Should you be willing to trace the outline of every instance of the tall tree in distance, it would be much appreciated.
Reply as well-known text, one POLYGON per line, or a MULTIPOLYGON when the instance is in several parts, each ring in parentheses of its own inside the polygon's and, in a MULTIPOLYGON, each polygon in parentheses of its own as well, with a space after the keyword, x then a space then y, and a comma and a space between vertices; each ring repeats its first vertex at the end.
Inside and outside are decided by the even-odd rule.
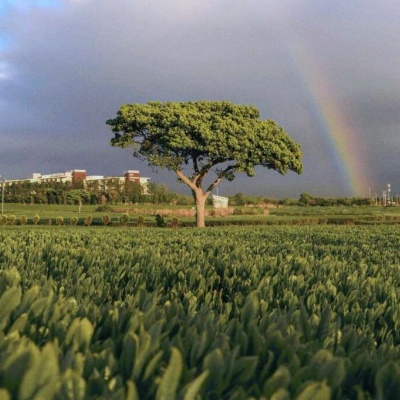
POLYGON ((237 173, 244 173, 251 177, 255 175, 254 166, 263 166, 283 174, 290 170, 301 174, 302 168, 300 146, 292 140, 284 130, 271 120, 261 120, 259 110, 253 106, 233 104, 227 101, 195 101, 191 102, 150 102, 146 104, 122 105, 115 118, 107 120, 107 124, 111 126, 114 136, 111 140, 111 145, 124 148, 132 146, 134 150, 133 155, 138 158, 147 159, 150 165, 164 167, 175 172, 181 181, 191 189, 196 205, 196 221, 198 227, 205 227, 204 211, 206 199, 214 188, 224 179, 232 181, 237 173), (205 178, 213 171, 211 182, 205 183, 205 178), (190 172, 186 173, 187 168, 190 172))

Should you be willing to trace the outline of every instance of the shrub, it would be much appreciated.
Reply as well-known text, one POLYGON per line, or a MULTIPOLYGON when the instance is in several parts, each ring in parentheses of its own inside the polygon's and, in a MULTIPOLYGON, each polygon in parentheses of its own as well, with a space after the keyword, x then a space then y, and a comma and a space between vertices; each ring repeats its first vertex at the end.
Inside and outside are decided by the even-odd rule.
POLYGON ((137 226, 139 227, 144 226, 144 220, 143 216, 139 216, 137 220, 137 226))
POLYGON ((34 214, 33 219, 34 224, 37 225, 40 220, 40 218, 39 214, 34 214))
POLYGON ((166 223, 163 216, 159 214, 156 214, 155 218, 156 220, 156 226, 159 227, 165 227, 166 225, 166 223))
POLYGON ((95 210, 95 212, 99 212, 112 211, 112 207, 109 205, 102 205, 98 206, 95 210))
POLYGON ((93 220, 93 218, 91 214, 87 215, 84 221, 84 222, 86 226, 90 226, 92 224, 93 220))
POLYGON ((16 221, 16 216, 14 215, 12 215, 8 217, 8 222, 10 225, 14 225, 16 221))
POLYGON ((70 218, 70 224, 74 226, 76 226, 78 224, 79 218, 75 216, 74 216, 70 218))
POLYGON ((8 220, 7 216, 6 215, 2 215, 2 216, 0 220, 0 224, 2 225, 6 225, 8 220))
POLYGON ((25 215, 21 215, 23 216, 20 216, 19 221, 20 225, 26 225, 28 221, 26 216, 25 215))
POLYGON ((127 213, 122 214, 119 218, 119 221, 121 225, 126 225, 129 221, 129 214, 127 213))
POLYGON ((104 226, 107 226, 109 223, 110 225, 111 219, 109 215, 110 214, 106 214, 102 216, 102 222, 104 226))
MULTIPOLYGON (((62 216, 58 216, 56 219, 56 224, 59 225, 63 225, 64 221, 64 218, 62 216)), ((49 219, 49 225, 50 223, 51 219, 50 221, 49 219)))
POLYGON ((172 227, 177 228, 179 225, 179 221, 177 217, 174 217, 172 220, 171 225, 172 227))

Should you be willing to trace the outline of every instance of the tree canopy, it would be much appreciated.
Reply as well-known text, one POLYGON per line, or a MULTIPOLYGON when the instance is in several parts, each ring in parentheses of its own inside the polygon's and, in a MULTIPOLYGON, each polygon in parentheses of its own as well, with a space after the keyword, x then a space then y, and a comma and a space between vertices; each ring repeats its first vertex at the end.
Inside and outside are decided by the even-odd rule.
MULTIPOLYGON (((146 104, 128 104, 121 106, 116 118, 107 120, 107 124, 111 126, 114 136, 111 140, 111 146, 134 148, 134 156, 146 159, 152 165, 165 167, 176 172, 179 178, 190 187, 196 202, 198 214, 203 209, 206 198, 222 179, 233 180, 236 173, 241 172, 251 177, 255 175, 255 166, 263 166, 283 174, 290 170, 301 174, 302 168, 300 146, 291 139, 285 131, 272 120, 262 120, 258 109, 253 106, 236 104, 226 101, 194 101, 192 102, 150 102, 146 104), (215 173, 215 179, 203 190, 203 180, 211 170, 215 173), (185 174, 184 171, 188 166, 191 174, 185 174)), ((198 225, 204 225, 204 215, 203 222, 198 220, 198 225)))

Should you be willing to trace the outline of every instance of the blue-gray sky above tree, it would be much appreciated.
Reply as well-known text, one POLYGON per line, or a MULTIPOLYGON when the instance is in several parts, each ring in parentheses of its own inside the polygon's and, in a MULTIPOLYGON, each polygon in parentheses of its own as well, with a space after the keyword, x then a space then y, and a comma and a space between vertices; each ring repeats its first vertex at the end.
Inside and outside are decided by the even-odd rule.
POLYGON ((400 2, 393 0, 381 2, 367 0, 337 1, 301 0, 152 0, 0 0, 0 174, 7 179, 28 177, 34 172, 50 173, 74 169, 86 169, 89 174, 120 175, 126 169, 138 169, 155 182, 165 182, 171 190, 186 191, 186 187, 177 183, 174 173, 154 170, 144 162, 133 158, 130 151, 113 148, 108 144, 112 135, 104 121, 114 117, 121 104, 154 101, 220 100, 224 99, 241 104, 252 104, 259 108, 263 118, 273 118, 301 145, 304 153, 304 171, 302 175, 290 173, 283 177, 277 173, 260 168, 255 178, 244 177, 220 185, 219 194, 245 193, 273 197, 298 197, 303 191, 322 196, 368 195, 368 191, 380 193, 390 181, 394 193, 400 192, 400 76, 399 72, 400 60, 400 2))

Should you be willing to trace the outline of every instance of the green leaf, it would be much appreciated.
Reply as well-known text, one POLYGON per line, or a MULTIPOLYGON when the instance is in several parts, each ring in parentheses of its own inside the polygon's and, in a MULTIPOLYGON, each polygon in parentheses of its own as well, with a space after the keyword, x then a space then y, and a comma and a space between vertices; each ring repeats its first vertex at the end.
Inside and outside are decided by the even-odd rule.
POLYGON ((258 313, 260 305, 258 292, 254 291, 248 295, 246 299, 245 304, 241 312, 241 320, 244 327, 247 327, 250 322, 251 321, 257 318, 258 313))
POLYGON ((151 350, 152 338, 147 332, 141 332, 136 343, 136 348, 135 357, 132 375, 132 379, 139 379, 146 363, 151 354, 151 350))
POLYGON ((344 380, 345 380, 346 376, 345 360, 343 358, 335 357, 331 361, 325 364, 321 367, 319 375, 322 379, 326 379, 329 386, 334 389, 341 385, 344 380))
POLYGON ((12 287, 6 290, 2 295, 0 299, 0 330, 3 330, 6 326, 8 322, 11 312, 16 308, 17 308, 20 303, 21 299, 21 289, 18 285, 18 287, 12 287))
POLYGON ((22 380, 26 372, 33 366, 37 364, 36 361, 39 357, 39 349, 31 342, 23 343, 4 360, 1 366, 1 371, 3 378, 4 385, 12 395, 16 397, 22 380))
POLYGON ((86 318, 81 319, 76 317, 72 322, 67 332, 65 343, 72 346, 75 351, 85 351, 89 347, 94 330, 94 329, 90 321, 86 318))
POLYGON ((377 399, 381 400, 398 398, 400 393, 400 368, 398 364, 394 362, 389 362, 378 370, 375 377, 375 382, 377 397, 377 399))
POLYGON ((135 361, 138 339, 137 335, 131 332, 127 332, 123 339, 123 346, 121 355, 119 361, 122 375, 124 379, 128 379, 131 375, 133 371, 134 361, 135 361))
POLYGON ((326 349, 319 349, 313 356, 310 363, 318 365, 319 367, 323 364, 331 361, 334 357, 330 351, 326 349))
POLYGON ((280 388, 276 390, 271 397, 267 397, 271 400, 290 400, 291 398, 291 397, 289 393, 286 389, 280 388))
POLYGON ((155 371, 157 367, 158 366, 163 354, 161 350, 153 356, 148 363, 145 368, 143 376, 143 380, 146 381, 152 378, 155 371))
POLYGON ((0 391, 0 400, 11 400, 11 397, 9 393, 6 389, 1 388, 0 391))
POLYGON ((51 399, 58 389, 59 381, 59 371, 58 358, 53 344, 47 343, 44 347, 39 357, 35 359, 35 361, 27 371, 21 382, 19 394, 19 399, 26 400, 33 398, 42 399, 51 399))
MULTIPOLYGON (((219 393, 220 390, 222 390, 222 383, 225 370, 225 365, 223 355, 221 349, 217 348, 207 355, 204 360, 203 367, 204 370, 208 369, 210 372, 209 378, 207 382, 207 386, 209 389, 219 393)), ((233 371, 233 364, 232 366, 231 366, 233 371)))
POLYGON ((206 370, 201 373, 196 379, 188 384, 186 389, 185 391, 184 400, 196 400, 196 397, 200 390, 204 382, 207 378, 209 374, 209 370, 206 370))
POLYGON ((176 347, 172 347, 170 359, 167 367, 164 372, 156 392, 156 400, 170 400, 175 399, 177 390, 182 372, 183 364, 181 353, 179 351, 176 347))
POLYGON ((244 356, 246 357, 241 357, 235 361, 233 373, 234 380, 235 384, 243 384, 249 381, 254 375, 258 365, 258 356, 244 356))
POLYGON ((86 389, 86 383, 84 379, 76 372, 72 369, 68 368, 64 373, 61 378, 61 386, 55 396, 55 400, 83 400, 87 397, 85 395, 86 389))
POLYGON ((304 389, 296 398, 296 400, 331 400, 331 391, 325 382, 315 382, 313 381, 308 383, 304 389))
POLYGON ((126 383, 126 396, 125 400, 140 400, 136 385, 133 381, 129 380, 126 383))
POLYGON ((8 332, 8 334, 10 334, 14 332, 17 332, 22 333, 27 323, 28 319, 28 315, 27 313, 23 313, 15 320, 13 324, 10 328, 8 332))
POLYGON ((40 293, 40 289, 38 285, 35 285, 31 287, 23 294, 20 306, 18 311, 21 312, 27 312, 35 300, 36 300, 40 293))
POLYGON ((278 389, 287 389, 290 383, 291 379, 291 375, 288 369, 284 366, 280 366, 268 380, 264 383, 263 392, 267 398, 270 398, 273 394, 277 393, 278 389))
POLYGON ((330 327, 331 314, 332 314, 330 306, 327 304, 324 308, 321 314, 321 317, 315 336, 316 339, 322 341, 327 337, 329 333, 330 327))
POLYGON ((309 316, 307 312, 303 302, 301 300, 300 304, 299 325, 300 330, 305 340, 308 341, 310 338, 311 332, 311 328, 309 320, 309 316))

